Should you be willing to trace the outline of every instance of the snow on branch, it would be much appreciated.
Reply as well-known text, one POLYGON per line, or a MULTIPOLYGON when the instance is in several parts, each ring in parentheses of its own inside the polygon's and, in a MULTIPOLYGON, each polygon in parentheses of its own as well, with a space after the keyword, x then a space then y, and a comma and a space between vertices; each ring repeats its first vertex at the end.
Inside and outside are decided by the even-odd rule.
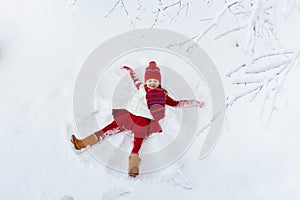
MULTIPOLYGON (((250 1, 244 1, 239 3, 235 7, 237 11, 235 12, 231 11, 230 13, 238 20, 236 21, 242 21, 242 25, 237 25, 214 38, 217 39, 216 40, 235 32, 240 31, 246 30, 246 33, 244 49, 246 56, 250 51, 251 55, 255 55, 256 47, 260 44, 257 44, 258 40, 263 41, 266 43, 270 44, 272 49, 276 49, 276 47, 271 43, 273 38, 277 43, 281 51, 282 48, 276 34, 275 27, 274 23, 272 22, 275 16, 269 13, 274 10, 274 4, 264 0, 258 0, 254 2, 250 1), (246 7, 241 4, 247 2, 250 4, 250 7, 246 7), (239 15, 243 15, 243 18, 239 20, 238 17, 239 15)), ((241 66, 237 69, 232 70, 232 74, 242 68, 246 66, 241 66)), ((250 60, 250 65, 253 59, 247 59, 250 60)))
POLYGON ((299 49, 297 53, 294 53, 293 57, 288 61, 290 62, 287 62, 285 66, 278 74, 283 74, 280 76, 280 80, 278 84, 278 87, 274 88, 276 89, 281 88, 286 77, 289 72, 293 66, 298 65, 299 65, 299 61, 300 51, 299 49))
POLYGON ((210 30, 216 26, 223 15, 225 14, 226 10, 230 9, 233 6, 241 2, 241 0, 236 0, 228 2, 227 2, 221 11, 214 16, 213 19, 207 27, 202 33, 198 34, 197 35, 193 37, 198 43, 202 38, 203 37, 210 31, 208 30, 210 30))
POLYGON ((282 60, 280 61, 274 62, 267 65, 264 65, 260 67, 256 68, 251 68, 247 69, 246 73, 249 74, 258 74, 260 73, 269 71, 280 67, 283 66, 289 62, 289 60, 282 60))
POLYGON ((263 85, 262 83, 249 89, 244 91, 241 93, 235 96, 230 99, 228 99, 228 102, 226 104, 226 108, 231 107, 234 103, 235 102, 242 98, 243 97, 244 97, 250 94, 262 89, 263 85))
POLYGON ((247 54, 248 52, 255 53, 255 48, 257 40, 257 38, 262 37, 262 33, 265 29, 265 23, 269 22, 271 24, 270 20, 268 16, 265 12, 266 10, 270 9, 270 7, 263 4, 262 0, 258 0, 254 5, 248 20, 247 31, 246 36, 245 53, 247 54))
POLYGON ((270 107, 267 117, 266 126, 270 121, 270 120, 272 117, 275 110, 277 110, 276 102, 277 98, 277 97, 283 89, 283 85, 286 78, 286 77, 291 69, 293 67, 300 64, 300 59, 299 61, 300 54, 300 50, 292 56, 281 71, 276 75, 279 75, 275 78, 273 78, 277 81, 274 83, 276 83, 270 90, 272 94, 271 104, 270 107))
MULTIPOLYGON (((221 18, 229 8, 241 2, 241 0, 233 0, 233 1, 226 3, 222 10, 217 13, 214 17, 212 17, 207 27, 201 32, 192 37, 188 40, 178 43, 174 44, 170 44, 167 48, 170 48, 174 46, 182 46, 193 40, 194 40, 197 42, 198 42, 211 30, 215 27, 216 27, 219 22, 221 18)), ((192 49, 196 46, 192 45, 187 49, 188 52, 192 50, 192 49)))
POLYGON ((237 26, 229 30, 228 30, 225 32, 216 37, 215 36, 215 40, 220 39, 220 38, 225 36, 236 31, 243 30, 241 29, 246 29, 247 27, 247 25, 239 25, 241 26, 237 26))
MULTIPOLYGON (((264 82, 267 78, 263 77, 258 78, 252 77, 248 77, 246 78, 238 79, 232 82, 232 84, 239 85, 243 85, 247 86, 247 84, 261 83, 264 82)), ((272 77, 270 77, 267 79, 272 79, 272 77)))
MULTIPOLYGON (((275 51, 277 52, 266 53, 268 54, 263 54, 253 59, 253 61, 249 64, 252 64, 264 58, 266 58, 275 56, 279 56, 286 55, 294 53, 290 51, 275 51)), ((247 64, 245 63, 242 64, 230 70, 226 75, 228 77, 229 77, 243 68, 247 66, 247 64)))
MULTIPOLYGON (((269 110, 267 114, 267 125, 270 120, 275 110, 277 109, 276 104, 278 95, 282 92, 284 82, 289 72, 293 66, 299 65, 300 50, 291 56, 285 59, 277 61, 258 68, 250 68, 245 70, 245 74, 252 75, 249 77, 241 78, 232 82, 232 84, 237 85, 245 85, 247 89, 243 89, 243 91, 227 100, 228 101, 226 107, 231 107, 234 103, 243 98, 251 94, 252 94, 251 103, 263 90, 265 94, 262 94, 262 104, 261 115, 266 110, 265 106, 268 99, 270 102, 269 106, 269 110), (271 72, 267 75, 263 76, 256 76, 258 75, 262 75, 267 72, 271 72), (247 84, 252 84, 251 88, 247 87, 247 84), (271 71, 278 68, 279 70, 275 72, 271 71)), ((266 58, 265 54, 256 58, 256 61, 262 58, 266 58)), ((271 56, 278 55, 283 55, 281 54, 275 53, 271 56)), ((284 55, 288 55, 286 51, 284 55)), ((246 66, 245 64, 242 65, 246 66)))

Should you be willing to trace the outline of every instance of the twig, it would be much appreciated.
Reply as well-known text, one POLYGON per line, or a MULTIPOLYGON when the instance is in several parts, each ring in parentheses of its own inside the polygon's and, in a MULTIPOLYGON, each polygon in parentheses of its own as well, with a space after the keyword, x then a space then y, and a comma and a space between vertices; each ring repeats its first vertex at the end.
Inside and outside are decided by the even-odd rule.
POLYGON ((237 31, 247 28, 247 25, 239 25, 241 26, 237 26, 223 33, 216 37, 215 36, 215 40, 222 38, 220 37, 224 37, 224 36, 236 31, 237 31))
POLYGON ((109 16, 116 8, 121 1, 122 0, 118 0, 113 7, 109 12, 107 12, 109 13, 104 16, 105 18, 109 16))

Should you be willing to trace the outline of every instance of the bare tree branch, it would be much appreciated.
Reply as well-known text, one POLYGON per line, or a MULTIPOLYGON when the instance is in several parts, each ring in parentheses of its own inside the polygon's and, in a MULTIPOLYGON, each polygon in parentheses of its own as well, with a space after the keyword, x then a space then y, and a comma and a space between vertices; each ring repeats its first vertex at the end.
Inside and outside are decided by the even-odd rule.
POLYGON ((109 14, 107 14, 103 17, 107 18, 116 8, 120 3, 121 1, 122 0, 118 0, 112 8, 108 13, 109 14))

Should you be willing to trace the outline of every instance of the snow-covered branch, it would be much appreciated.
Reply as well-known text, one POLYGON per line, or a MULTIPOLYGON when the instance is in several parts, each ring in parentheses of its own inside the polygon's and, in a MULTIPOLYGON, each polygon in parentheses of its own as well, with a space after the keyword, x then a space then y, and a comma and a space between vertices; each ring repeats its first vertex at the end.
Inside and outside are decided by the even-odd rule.
POLYGON ((259 90, 262 90, 260 89, 264 86, 263 85, 262 83, 258 85, 247 90, 246 90, 239 94, 235 96, 230 99, 228 99, 228 102, 226 104, 226 108, 231 107, 234 103, 235 102, 242 98, 243 97, 244 97, 259 90))
MULTIPOLYGON (((286 55, 294 53, 290 51, 275 51, 277 52, 272 52, 264 54, 261 55, 253 59, 253 62, 249 63, 252 64, 264 58, 272 57, 275 56, 279 56, 286 55)), ((245 63, 242 64, 230 70, 226 75, 228 77, 230 77, 235 73, 239 71, 243 68, 247 66, 247 64, 245 63)))
MULTIPOLYGON (((267 123, 268 123, 273 114, 274 110, 277 110, 276 104, 278 95, 282 91, 284 82, 291 68, 299 64, 300 50, 295 53, 291 56, 286 59, 277 61, 259 68, 250 68, 245 71, 245 74, 251 75, 251 77, 247 77, 243 79, 239 79, 232 82, 233 84, 238 85, 245 85, 250 84, 255 86, 250 87, 252 88, 245 89, 240 93, 232 97, 227 103, 227 107, 230 107, 236 102, 240 99, 245 97, 253 93, 253 95, 250 101, 252 102, 263 90, 265 92, 262 96, 262 107, 261 116, 264 111, 266 103, 269 98, 270 102, 270 107, 269 111, 267 115, 267 123), (268 72, 272 72, 267 75, 263 76, 256 76, 261 75, 268 72), (272 71, 278 68, 280 70, 275 72, 272 71)), ((267 57, 265 55, 257 57, 256 61, 263 58, 267 57)), ((282 55, 275 53, 271 55, 282 55)))
POLYGON ((266 6, 264 5, 262 0, 258 0, 254 5, 252 9, 251 13, 248 20, 247 31, 246 36, 245 53, 251 52, 253 55, 255 52, 255 47, 257 39, 257 38, 262 37, 262 33, 265 27, 264 26, 267 21, 271 21, 270 20, 266 14, 265 11, 269 9, 269 6, 266 6))
MULTIPOLYGON (((228 9, 237 4, 242 1, 240 0, 236 0, 229 2, 225 4, 222 10, 217 13, 214 17, 212 17, 209 23, 205 29, 201 32, 192 37, 188 40, 178 43, 174 44, 170 44, 167 48, 170 48, 174 46, 182 46, 193 40, 194 40, 197 42, 198 42, 211 30, 215 27, 216 27, 219 22, 221 18, 225 13, 228 9)), ((192 45, 186 50, 188 51, 190 51, 196 46, 192 45)))
POLYGON ((254 67, 247 69, 246 73, 249 74, 257 74, 279 68, 279 67, 283 66, 289 62, 288 60, 282 60, 280 61, 274 62, 267 65, 265 65, 255 68, 254 67))
POLYGON ((229 30, 228 30, 225 32, 216 37, 215 36, 215 40, 220 39, 220 38, 225 36, 236 31, 243 30, 241 29, 246 29, 247 27, 247 25, 239 25, 241 26, 237 26, 229 30))

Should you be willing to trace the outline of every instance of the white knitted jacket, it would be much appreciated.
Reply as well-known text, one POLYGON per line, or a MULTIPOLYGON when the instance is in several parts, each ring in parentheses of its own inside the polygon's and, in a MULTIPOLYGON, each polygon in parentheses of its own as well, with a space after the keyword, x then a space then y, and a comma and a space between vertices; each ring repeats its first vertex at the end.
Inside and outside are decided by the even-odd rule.
POLYGON ((114 107, 116 109, 125 109, 131 113, 137 116, 141 116, 150 119, 154 119, 147 105, 146 94, 145 87, 144 89, 145 84, 141 84, 138 90, 135 90, 135 91, 131 97, 129 99, 127 104, 126 105, 114 107))

